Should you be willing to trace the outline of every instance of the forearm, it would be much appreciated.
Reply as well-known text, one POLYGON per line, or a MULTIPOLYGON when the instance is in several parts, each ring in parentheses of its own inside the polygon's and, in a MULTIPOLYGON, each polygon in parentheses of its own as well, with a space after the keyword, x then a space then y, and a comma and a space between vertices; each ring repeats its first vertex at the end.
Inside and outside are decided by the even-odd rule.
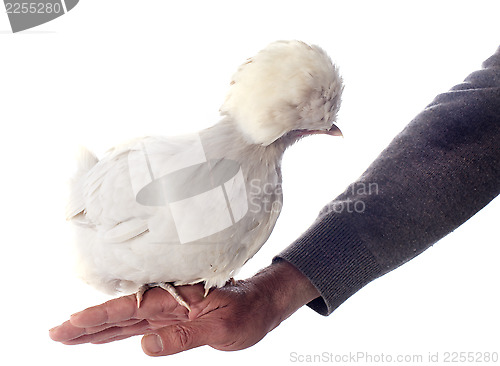
POLYGON ((473 74, 449 92, 440 95, 399 134, 357 181, 325 208, 319 218, 307 232, 279 256, 296 266, 320 290, 322 301, 317 300, 309 305, 321 313, 328 314, 355 292, 372 280, 408 261, 463 223, 500 193, 500 62, 498 53, 485 63, 486 68, 473 74))

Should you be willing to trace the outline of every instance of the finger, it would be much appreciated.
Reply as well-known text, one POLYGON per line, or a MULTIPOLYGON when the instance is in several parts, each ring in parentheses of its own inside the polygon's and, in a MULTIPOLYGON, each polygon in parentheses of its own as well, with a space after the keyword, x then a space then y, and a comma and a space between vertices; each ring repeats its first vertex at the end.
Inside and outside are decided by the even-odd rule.
POLYGON ((75 345, 89 343, 104 343, 111 339, 118 337, 122 335, 122 330, 117 327, 113 327, 94 334, 85 334, 77 338, 60 342, 67 345, 75 345))
POLYGON ((163 320, 170 319, 187 318, 186 312, 184 308, 180 307, 170 294, 159 288, 149 290, 145 293, 140 308, 137 308, 137 303, 135 295, 124 296, 116 299, 110 300, 100 305, 88 308, 71 316, 70 321, 74 326, 87 328, 109 324, 115 325, 133 318, 140 319, 163 320))
POLYGON ((58 326, 53 328, 49 331, 49 335, 53 340, 65 343, 73 342, 70 344, 91 342, 93 337, 79 337, 98 333, 113 327, 127 327, 140 322, 144 319, 148 320, 151 327, 147 329, 142 329, 142 332, 135 334, 144 334, 145 331, 160 328, 170 324, 182 321, 187 320, 187 315, 184 308, 180 307, 170 295, 161 289, 154 289, 147 292, 141 307, 137 310, 136 300, 134 295, 126 296, 111 300, 103 304, 88 308, 78 313, 72 315, 69 320, 58 326))
POLYGON ((145 353, 151 356, 163 356, 177 353, 211 343, 218 343, 222 342, 221 335, 217 327, 211 326, 210 322, 203 319, 199 319, 191 322, 184 322, 166 327, 160 329, 143 337, 142 342, 142 346, 145 353))
POLYGON ((49 337, 55 341, 62 342, 78 338, 85 334, 85 329, 83 328, 74 327, 70 322, 71 321, 66 321, 60 325, 49 330, 49 337))
MULTIPOLYGON (((72 342, 74 344, 84 343, 92 341, 91 337, 82 337, 101 333, 110 328, 114 327, 110 325, 104 325, 88 328, 82 328, 73 326, 69 321, 66 322, 57 327, 53 328, 49 331, 49 335, 52 340, 64 343, 72 342), (87 342, 82 340, 87 339, 87 342)), ((147 321, 133 319, 119 324, 118 328, 124 329, 126 332, 131 333, 138 327, 142 327, 143 331, 136 334, 143 334, 147 329, 147 321)))
POLYGON ((120 335, 122 336, 118 336, 99 342, 91 342, 94 344, 104 344, 129 338, 132 336, 130 335, 120 335))
POLYGON ((134 318, 111 324, 106 322, 109 317, 108 312, 104 307, 105 304, 86 309, 79 313, 72 315, 69 320, 49 330, 49 337, 55 341, 64 342, 76 339, 84 335, 97 333, 116 325, 122 326, 122 327, 135 324, 142 321, 134 318))
POLYGON ((133 318, 126 321, 112 324, 105 323, 105 324, 98 326, 85 328, 81 328, 79 329, 84 329, 86 335, 87 334, 94 334, 99 333, 107 329, 114 327, 118 327, 126 330, 127 329, 134 329, 137 324, 143 325, 148 323, 145 320, 141 319, 135 319, 133 318))
POLYGON ((104 303, 103 304, 88 308, 78 313, 74 314, 70 317, 70 323, 76 327, 85 328, 99 326, 108 323, 119 323, 130 319, 136 315, 137 308, 135 298, 132 294, 132 296, 126 296, 111 300, 104 303))
MULTIPOLYGON (((118 326, 109 327, 98 332, 92 333, 88 331, 74 338, 57 340, 64 344, 71 345, 90 343, 96 344, 107 343, 117 340, 124 339, 129 337, 143 334, 150 330, 149 323, 145 320, 139 321, 141 322, 136 321, 127 326, 122 327, 118 326)), ((76 328, 80 330, 85 328, 76 328)))

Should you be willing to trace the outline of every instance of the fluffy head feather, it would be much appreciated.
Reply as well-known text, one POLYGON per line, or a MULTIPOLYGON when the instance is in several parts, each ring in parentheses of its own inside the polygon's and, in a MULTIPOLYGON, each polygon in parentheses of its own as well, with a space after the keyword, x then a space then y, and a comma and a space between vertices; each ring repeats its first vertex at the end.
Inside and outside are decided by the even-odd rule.
POLYGON ((232 78, 230 90, 221 109, 221 114, 230 116, 234 119, 246 138, 252 143, 264 145, 270 144, 288 132, 299 129, 312 130, 328 130, 335 120, 340 103, 343 84, 337 68, 326 53, 320 47, 299 41, 278 41, 271 44, 241 66, 232 78))

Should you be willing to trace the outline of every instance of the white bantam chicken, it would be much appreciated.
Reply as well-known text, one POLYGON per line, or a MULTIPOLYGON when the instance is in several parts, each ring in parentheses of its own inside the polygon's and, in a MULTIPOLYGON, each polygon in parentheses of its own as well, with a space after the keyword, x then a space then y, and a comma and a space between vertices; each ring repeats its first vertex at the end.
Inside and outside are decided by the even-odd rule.
POLYGON ((282 205, 281 176, 281 159, 286 148, 305 135, 316 134, 342 135, 334 123, 340 104, 343 87, 337 68, 321 48, 298 41, 279 41, 273 43, 243 64, 233 76, 228 95, 221 109, 222 119, 213 126, 194 134, 176 137, 143 137, 113 148, 100 160, 82 148, 77 172, 72 182, 67 218, 75 223, 79 273, 86 282, 108 293, 136 293, 138 306, 146 289, 152 286, 159 286, 170 292, 179 303, 189 309, 189 305, 177 294, 174 286, 204 282, 205 296, 211 287, 222 287, 261 248, 272 232, 282 205))

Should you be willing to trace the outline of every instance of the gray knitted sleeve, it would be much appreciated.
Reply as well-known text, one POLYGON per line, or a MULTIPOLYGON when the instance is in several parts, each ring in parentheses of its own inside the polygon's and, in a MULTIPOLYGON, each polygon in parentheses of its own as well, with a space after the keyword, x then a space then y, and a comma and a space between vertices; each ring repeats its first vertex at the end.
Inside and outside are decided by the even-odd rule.
POLYGON ((388 146, 357 181, 351 184, 346 191, 325 207, 313 225, 298 239, 274 259, 288 261, 308 277, 322 295, 308 305, 321 314, 328 315, 349 297, 369 282, 410 260, 465 222, 500 193, 500 49, 484 63, 482 69, 473 73, 462 83, 435 98, 388 146))

